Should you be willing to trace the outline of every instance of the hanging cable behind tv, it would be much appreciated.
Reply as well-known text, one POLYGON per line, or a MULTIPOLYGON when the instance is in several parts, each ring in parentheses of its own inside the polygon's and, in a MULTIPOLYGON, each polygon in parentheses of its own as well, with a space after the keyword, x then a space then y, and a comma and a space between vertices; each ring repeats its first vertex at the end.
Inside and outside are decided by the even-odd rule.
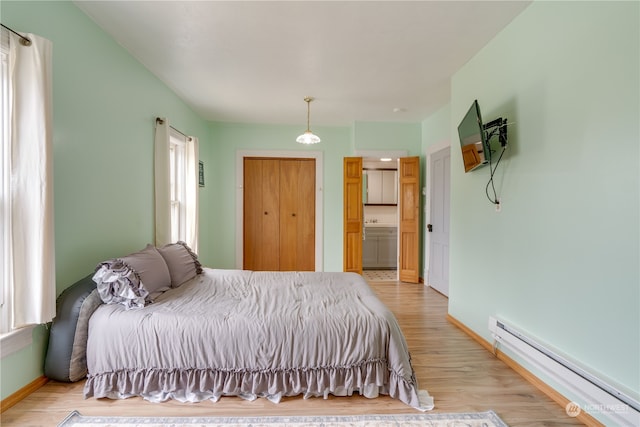
POLYGON ((501 149, 501 151, 494 167, 492 163, 494 153, 491 149, 487 154, 490 172, 490 177, 485 189, 485 193, 490 202, 495 205, 501 205, 495 189, 494 178, 495 173, 507 147, 507 119, 500 117, 483 125, 483 129, 486 133, 487 146, 490 147, 490 140, 497 134, 501 149), (493 197, 490 196, 489 191, 489 186, 491 186, 493 197))

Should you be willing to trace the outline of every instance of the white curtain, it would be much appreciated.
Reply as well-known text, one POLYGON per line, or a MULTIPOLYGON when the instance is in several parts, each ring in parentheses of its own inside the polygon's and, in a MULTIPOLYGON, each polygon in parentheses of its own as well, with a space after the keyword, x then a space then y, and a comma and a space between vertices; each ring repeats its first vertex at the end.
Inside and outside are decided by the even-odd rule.
POLYGON ((186 230, 185 243, 196 253, 198 253, 198 212, 199 206, 198 202, 199 176, 199 172, 198 167, 199 163, 198 156, 199 150, 198 143, 198 139, 194 137, 188 137, 186 147, 186 202, 186 230))
POLYGON ((171 243, 171 216, 170 183, 170 126, 167 118, 160 118, 156 120, 154 157, 155 195, 155 245, 159 247, 171 243))
POLYGON ((11 98, 10 155, 10 191, 11 215, 10 244, 12 296, 12 327, 16 328, 49 322, 55 317, 55 302, 56 296, 55 277, 52 130, 52 43, 48 40, 32 34, 26 35, 33 43, 29 46, 22 45, 18 36, 10 34, 9 73, 11 98))
MULTIPOLYGON (((166 118, 160 118, 156 120, 155 145, 155 246, 162 246, 172 242, 171 198, 170 157, 170 144, 171 128, 169 122, 166 118)), ((181 201, 184 205, 185 217, 180 219, 184 222, 185 235, 179 237, 197 254, 198 247, 198 139, 194 137, 185 137, 185 199, 181 201)))

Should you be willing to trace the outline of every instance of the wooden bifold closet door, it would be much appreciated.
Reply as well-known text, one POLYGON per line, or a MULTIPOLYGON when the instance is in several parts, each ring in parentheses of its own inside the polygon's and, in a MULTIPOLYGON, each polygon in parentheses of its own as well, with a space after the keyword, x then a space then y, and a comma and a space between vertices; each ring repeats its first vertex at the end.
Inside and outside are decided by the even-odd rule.
POLYGON ((244 162, 244 173, 243 192, 244 196, 243 229, 243 268, 250 270, 275 271, 315 271, 315 159, 265 158, 245 157, 244 162))

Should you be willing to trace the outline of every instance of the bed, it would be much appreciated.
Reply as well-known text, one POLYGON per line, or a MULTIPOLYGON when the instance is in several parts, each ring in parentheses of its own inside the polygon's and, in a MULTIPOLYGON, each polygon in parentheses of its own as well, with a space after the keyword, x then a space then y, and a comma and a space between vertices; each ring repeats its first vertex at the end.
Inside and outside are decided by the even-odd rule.
POLYGON ((120 399, 137 396, 156 402, 172 399, 185 402, 216 401, 223 396, 237 396, 247 399, 263 397, 275 402, 286 396, 322 397, 351 395, 355 392, 371 398, 386 394, 420 410, 433 409, 433 401, 426 391, 419 390, 405 339, 393 314, 377 297, 362 277, 354 273, 304 272, 261 272, 202 268, 198 274, 176 287, 170 287, 156 296, 152 303, 133 308, 121 303, 98 304, 87 321, 85 397, 120 399))

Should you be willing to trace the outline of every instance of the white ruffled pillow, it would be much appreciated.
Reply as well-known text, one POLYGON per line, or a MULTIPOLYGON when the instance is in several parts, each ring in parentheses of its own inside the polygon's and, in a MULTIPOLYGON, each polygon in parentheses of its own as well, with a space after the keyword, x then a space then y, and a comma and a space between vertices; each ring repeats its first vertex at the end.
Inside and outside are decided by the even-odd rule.
POLYGON ((144 307, 146 303, 146 299, 149 294, 142 285, 139 277, 135 271, 121 261, 116 260, 101 263, 93 277, 93 281, 96 282, 99 295, 103 302, 107 304, 123 304, 127 309, 144 307))

